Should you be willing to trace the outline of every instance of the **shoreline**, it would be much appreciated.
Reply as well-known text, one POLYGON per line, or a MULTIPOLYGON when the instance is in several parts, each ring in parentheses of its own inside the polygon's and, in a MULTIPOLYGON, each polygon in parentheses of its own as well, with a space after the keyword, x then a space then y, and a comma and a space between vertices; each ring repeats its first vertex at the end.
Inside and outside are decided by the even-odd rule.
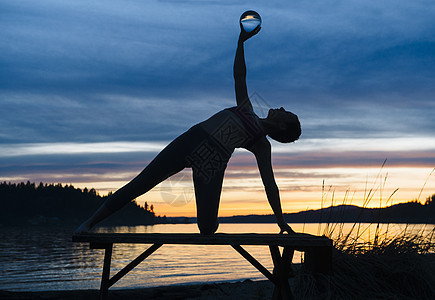
MULTIPOLYGON (((235 299, 233 300, 248 299, 270 299, 273 292, 273 283, 267 280, 252 281, 248 279, 243 281, 233 282, 214 283, 192 284, 188 284, 142 288, 118 288, 109 289, 109 295, 108 299, 127 299, 132 300, 147 299, 162 300, 167 299, 180 300, 235 299)), ((28 300, 32 299, 57 300, 90 300, 99 299, 99 290, 94 290, 69 290, 47 291, 29 291, 17 292, 0 290, 0 299, 9 300, 28 300)))

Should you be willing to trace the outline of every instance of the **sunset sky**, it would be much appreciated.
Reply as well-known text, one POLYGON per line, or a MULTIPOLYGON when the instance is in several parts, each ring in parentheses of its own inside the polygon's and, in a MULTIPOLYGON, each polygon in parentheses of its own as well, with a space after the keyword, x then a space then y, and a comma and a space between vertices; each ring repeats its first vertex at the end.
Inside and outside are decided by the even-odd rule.
MULTIPOLYGON (((72 184, 77 187, 95 188, 102 195, 119 188, 135 176, 169 142, 194 124, 235 103, 232 67, 239 30, 238 18, 245 10, 256 10, 262 17, 262 29, 258 35, 246 42, 245 51, 248 73, 248 89, 257 114, 263 118, 269 108, 282 106, 298 115, 302 125, 302 137, 293 144, 272 143, 275 175, 280 190, 284 212, 292 212, 345 202, 359 205, 372 188, 375 193, 368 206, 386 205, 417 199, 423 201, 435 190, 435 126, 435 4, 434 0, 396 1, 355 0, 345 1, 143 1, 7 1, 0 1, 0 181, 72 184)), ((225 176, 220 215, 271 213, 252 153, 239 149, 231 160, 225 176)), ((154 204, 157 215, 178 216, 194 216, 196 212, 190 170, 185 170, 137 200, 154 204)))

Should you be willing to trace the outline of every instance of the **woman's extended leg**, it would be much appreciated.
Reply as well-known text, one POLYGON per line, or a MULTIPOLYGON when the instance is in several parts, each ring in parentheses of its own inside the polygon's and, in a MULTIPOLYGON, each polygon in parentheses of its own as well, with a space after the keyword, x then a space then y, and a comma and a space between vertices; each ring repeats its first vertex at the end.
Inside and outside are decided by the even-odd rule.
POLYGON ((186 157, 191 152, 192 142, 195 138, 189 131, 173 141, 155 157, 143 171, 127 184, 118 190, 106 200, 95 213, 78 228, 75 232, 87 232, 98 223, 109 216, 132 200, 145 193, 164 180, 180 171, 186 167, 186 157))
POLYGON ((88 220, 83 223, 76 231, 79 232, 86 232, 88 231, 97 224, 121 208, 129 202, 141 195, 147 192, 155 186, 172 175, 182 170, 185 166, 182 164, 173 165, 169 166, 165 160, 165 156, 159 154, 144 170, 131 181, 111 195, 88 220))

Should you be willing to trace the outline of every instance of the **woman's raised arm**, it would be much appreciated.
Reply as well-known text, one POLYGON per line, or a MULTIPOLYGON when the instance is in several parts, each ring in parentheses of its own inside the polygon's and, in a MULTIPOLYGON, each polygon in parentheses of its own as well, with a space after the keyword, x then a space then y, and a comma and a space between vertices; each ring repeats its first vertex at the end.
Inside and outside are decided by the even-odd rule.
POLYGON ((249 99, 247 90, 246 79, 246 67, 244 53, 244 43, 245 41, 259 32, 262 27, 258 26, 253 30, 249 33, 244 30, 242 25, 240 25, 241 31, 239 36, 237 48, 234 63, 233 69, 233 73, 235 81, 235 85, 236 101, 238 106, 242 106, 247 105, 252 109, 252 105, 249 99))

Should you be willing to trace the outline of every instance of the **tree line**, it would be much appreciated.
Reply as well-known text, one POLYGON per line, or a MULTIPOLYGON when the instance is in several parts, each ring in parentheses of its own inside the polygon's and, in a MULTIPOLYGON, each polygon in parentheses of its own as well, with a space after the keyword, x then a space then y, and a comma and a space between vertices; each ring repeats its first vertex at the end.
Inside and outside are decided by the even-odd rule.
MULTIPOLYGON (((0 183, 0 225, 45 225, 60 224, 77 226, 91 215, 110 195, 100 196, 95 189, 80 189, 71 185, 34 183, 29 182, 25 183, 0 183)), ((326 218, 336 222, 344 221, 377 222, 418 222, 435 224, 435 193, 422 204, 416 200, 405 203, 398 204, 385 208, 360 208, 352 206, 346 207, 327 208, 322 210, 301 212, 285 215, 289 222, 319 222, 326 218), (327 212, 330 209, 332 213, 327 212)), ((145 202, 143 207, 132 201, 119 211, 100 224, 111 226, 130 225, 147 225, 172 222, 181 223, 191 221, 155 216, 154 206, 145 202)), ((251 216, 220 218, 221 222, 270 222, 274 222, 273 216, 251 216)))
MULTIPOLYGON (((105 201, 108 196, 100 196, 95 189, 82 189, 69 185, 55 184, 33 183, 29 182, 11 183, 4 182, 0 183, 0 201, 1 205, 0 216, 0 224, 7 225, 40 225, 63 224, 78 225, 85 220, 105 201)), ((153 206, 145 202, 143 207, 133 201, 102 223, 102 225, 148 225, 158 223, 160 218, 155 215, 153 206)))

